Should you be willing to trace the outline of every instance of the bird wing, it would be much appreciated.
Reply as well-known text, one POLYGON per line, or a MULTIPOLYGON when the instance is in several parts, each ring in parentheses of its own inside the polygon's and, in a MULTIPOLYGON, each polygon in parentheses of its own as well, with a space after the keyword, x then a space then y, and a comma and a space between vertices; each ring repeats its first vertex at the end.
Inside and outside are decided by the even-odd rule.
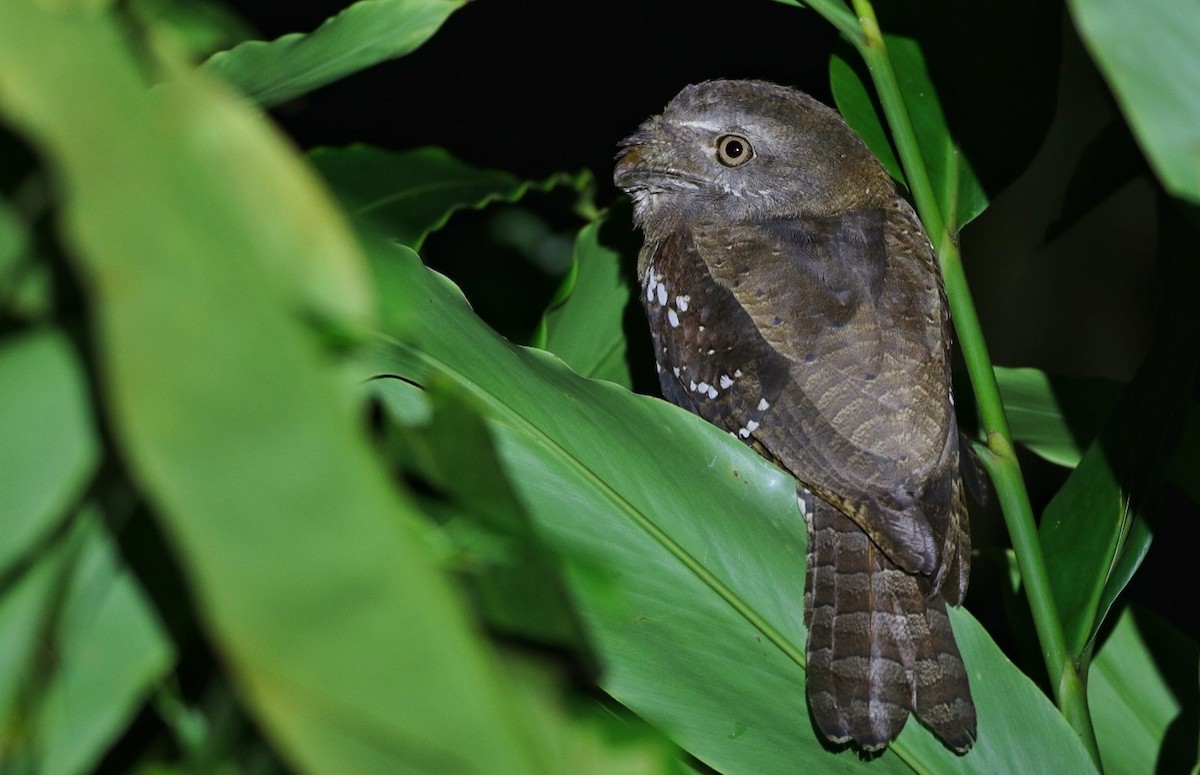
POLYGON ((855 521, 893 561, 909 572, 936 574, 938 587, 947 568, 965 584, 965 523, 958 463, 957 428, 950 399, 949 332, 941 283, 931 249, 908 203, 898 200, 893 207, 849 212, 834 217, 777 219, 748 223, 691 226, 690 244, 714 282, 713 297, 728 294, 724 309, 739 308, 756 330, 758 350, 743 344, 746 372, 762 394, 743 397, 740 408, 700 405, 700 414, 743 416, 748 405, 769 407, 754 426, 751 437, 803 483, 855 521))

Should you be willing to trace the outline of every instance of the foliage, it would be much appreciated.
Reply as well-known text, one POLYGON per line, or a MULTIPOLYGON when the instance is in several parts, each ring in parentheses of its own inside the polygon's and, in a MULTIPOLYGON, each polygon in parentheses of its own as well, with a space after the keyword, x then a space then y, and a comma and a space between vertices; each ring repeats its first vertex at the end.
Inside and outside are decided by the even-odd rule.
MULTIPOLYGON (((1165 621, 1127 604, 1127 588, 1151 548, 1168 482, 1195 497, 1200 428, 1190 401, 1200 331, 1187 306, 1196 264, 1188 178, 1196 164, 1175 141, 1200 98, 1145 84, 1145 70, 1186 69, 1194 46, 1150 47, 1148 35, 1106 2, 1073 1, 1075 19, 1161 181, 1158 265, 1169 275, 1152 352, 1131 384, 992 367, 966 283, 956 239, 1016 172, 997 169, 955 133, 962 94, 939 92, 935 48, 900 15, 877 20, 869 1, 812 3, 846 41, 830 62, 832 89, 841 110, 912 194, 938 251, 979 414, 978 449, 995 482, 1046 665, 1015 665, 999 646, 1027 636, 1021 616, 985 627, 964 609, 952 614, 979 711, 980 738, 970 754, 957 758, 914 721, 885 753, 869 761, 829 750, 808 725, 804 700, 803 532, 790 479, 736 440, 679 409, 629 390, 641 365, 625 354, 629 255, 611 249, 589 172, 533 180, 472 166, 441 149, 321 148, 301 156, 253 103, 270 107, 422 45, 462 3, 445 0, 361 0, 310 34, 251 42, 233 14, 167 2, 100 3, 11 0, 0 5, 0 256, 0 719, 0 770, 72 773, 104 767, 155 771, 686 772, 690 756, 721 773, 822 770, 1054 772, 1185 770, 1197 761, 1196 645, 1165 621), (504 340, 478 316, 454 281, 426 266, 419 252, 471 212, 515 203, 575 220, 569 249, 549 264, 566 268, 527 347, 504 340), (1018 444, 1069 472, 1036 526, 1016 453, 1018 444), (235 46, 193 65, 217 40, 235 46)), ((528 213, 490 241, 536 254, 549 227, 528 213)), ((1200 14, 1171 8, 1174 40, 1193 40, 1200 14)))

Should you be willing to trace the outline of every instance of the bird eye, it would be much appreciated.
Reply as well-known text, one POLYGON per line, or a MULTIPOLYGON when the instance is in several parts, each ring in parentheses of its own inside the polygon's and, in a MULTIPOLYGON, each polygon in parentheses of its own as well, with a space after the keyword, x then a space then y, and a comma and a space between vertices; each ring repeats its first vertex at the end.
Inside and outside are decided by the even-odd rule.
POLYGON ((747 139, 738 135, 728 134, 718 138, 716 143, 717 159, 722 165, 729 167, 738 167, 750 160, 754 155, 753 149, 747 139))

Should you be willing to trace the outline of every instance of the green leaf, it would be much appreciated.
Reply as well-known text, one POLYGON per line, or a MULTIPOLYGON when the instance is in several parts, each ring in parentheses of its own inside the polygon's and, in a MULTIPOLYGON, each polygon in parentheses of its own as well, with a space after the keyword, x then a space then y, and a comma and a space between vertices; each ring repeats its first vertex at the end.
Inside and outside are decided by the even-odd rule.
MULTIPOLYGON (((829 74, 831 90, 839 112, 875 155, 893 178, 902 185, 907 185, 901 168, 875 105, 863 79, 848 60, 848 54, 853 49, 845 49, 830 55, 829 74)), ((855 61, 859 61, 855 54, 855 61)))
POLYGON ((255 32, 244 20, 223 4, 214 0, 131 0, 126 5, 128 13, 141 24, 153 27, 158 31, 168 31, 182 41, 192 55, 198 57, 206 57, 252 38, 255 32))
POLYGON ((598 220, 581 229, 572 256, 572 267, 548 309, 533 344, 559 356, 580 375, 610 381, 628 388, 632 383, 625 356, 626 344, 622 323, 625 307, 629 300, 629 291, 620 275, 620 258, 615 252, 600 245, 598 236, 602 221, 598 220))
MULTIPOLYGON (((934 193, 949 232, 954 234, 987 208, 988 199, 968 160, 956 144, 945 118, 919 44, 915 39, 885 34, 884 40, 934 193)), ((849 53, 831 58, 831 84, 838 107, 849 124, 864 140, 893 176, 900 180, 894 155, 865 83, 866 73, 849 64, 849 53)))
POLYGON ((1200 660, 1200 648, 1165 622, 1145 610, 1130 608, 1124 611, 1091 665, 1088 691, 1105 771, 1116 773, 1194 772, 1197 765, 1196 734, 1196 707, 1197 665, 1200 660))
POLYGON ((556 560, 536 534, 526 510, 504 474, 489 431, 461 390, 447 380, 436 380, 423 389, 396 379, 378 379, 368 382, 372 395, 379 399, 393 421, 391 427, 398 437, 393 445, 403 455, 406 473, 420 476, 426 486, 436 491, 436 502, 426 507, 443 514, 443 528, 460 553, 455 564, 460 567, 482 619, 495 631, 562 648, 584 649, 584 641, 567 598, 565 583, 556 560))
POLYGON ((980 719, 980 740, 969 756, 957 758, 914 721, 886 754, 869 764, 827 752, 807 721, 803 674, 805 633, 802 623, 805 528, 795 505, 794 482, 727 434, 674 406, 630 393, 608 382, 583 379, 543 352, 512 346, 485 327, 451 283, 422 267, 416 254, 402 249, 376 267, 381 283, 400 292, 387 301, 398 308, 421 310, 412 328, 400 333, 407 343, 385 343, 376 357, 379 371, 422 382, 448 378, 466 392, 487 419, 507 474, 543 536, 565 564, 568 580, 604 670, 601 683, 610 693, 712 767, 724 772, 787 772, 868 766, 876 771, 1093 771, 1079 740, 1038 689, 1009 663, 969 615, 955 613, 954 622, 969 670, 980 719))
POLYGON ((4 743, 0 748, 0 770, 87 773, 128 724, 150 689, 167 673, 174 659, 172 648, 139 584, 119 560, 115 545, 105 531, 99 514, 90 508, 77 516, 71 529, 48 546, 0 603, 0 655, 5 675, 0 677, 0 722, 4 743))
POLYGON ((152 687, 162 679, 174 661, 173 650, 143 590, 120 561, 114 543, 104 531, 98 513, 82 514, 83 542, 66 587, 62 609, 56 617, 53 635, 55 670, 47 685, 40 687, 40 712, 36 743, 43 772, 87 773, 124 729, 152 687))
POLYGON ((310 34, 292 33, 270 42, 252 41, 242 43, 230 50, 213 55, 203 66, 235 84, 251 99, 263 106, 270 107, 292 99, 378 63, 407 55, 425 43, 440 27, 450 14, 462 6, 466 0, 360 0, 325 22, 310 34))
POLYGON ((1148 0, 1134 4, 1111 0, 1069 0, 1068 5, 1081 37, 1107 81, 1125 117, 1158 178, 1170 193, 1200 204, 1200 98, 1200 51, 1195 42, 1200 39, 1200 5, 1172 0, 1148 0))
POLYGON ((0 573, 49 533, 79 495, 97 468, 99 452, 91 417, 86 378, 69 341, 59 332, 47 331, 14 336, 0 342, 0 494, 0 529, 5 537, 0 543, 0 573))
POLYGON ((417 250, 430 233, 443 227, 455 211, 467 208, 479 209, 495 202, 517 202, 532 189, 546 191, 561 185, 583 192, 591 186, 592 178, 586 171, 572 176, 561 172, 542 181, 525 181, 505 171, 476 168, 457 159, 443 148, 428 147, 399 152, 388 151, 369 146, 357 145, 341 149, 322 148, 311 152, 309 157, 352 219, 361 225, 417 250))
POLYGON ((294 768, 307 771, 538 772, 543 760, 444 576, 413 508, 397 495, 360 429, 356 403, 335 360, 319 344, 306 320, 312 294, 332 319, 366 320, 371 311, 361 256, 350 233, 305 168, 258 113, 190 70, 163 64, 180 75, 150 92, 142 78, 146 61, 111 17, 14 0, 0 4, 0 108, 51 161, 67 195, 62 207, 63 240, 80 271, 93 313, 109 419, 124 458, 175 548, 209 636, 256 719, 294 768))
POLYGON ((1112 380, 1047 374, 1037 369, 994 367, 995 372, 1014 439, 1050 462, 1070 468, 1077 466, 1089 444, 1096 438, 1112 410, 1119 402, 1124 386, 1112 380))
POLYGON ((25 224, 5 201, 0 200, 0 300, 6 299, 11 292, 10 284, 17 269, 28 248, 29 237, 25 224))
POLYGON ((553 772, 577 775, 684 775, 695 772, 684 761, 677 748, 640 719, 618 715, 592 698, 573 697, 563 692, 564 678, 547 666, 510 651, 504 655, 503 668, 513 690, 523 695, 526 701, 526 712, 533 714, 533 727, 544 732, 547 747, 554 751, 553 772))
POLYGON ((1114 601, 1144 557, 1153 535, 1145 521, 1155 514, 1167 464, 1181 433, 1193 371, 1186 360, 1160 350, 1147 360, 1099 437, 1091 444, 1065 484, 1046 507, 1039 531, 1069 650, 1081 659, 1114 601))

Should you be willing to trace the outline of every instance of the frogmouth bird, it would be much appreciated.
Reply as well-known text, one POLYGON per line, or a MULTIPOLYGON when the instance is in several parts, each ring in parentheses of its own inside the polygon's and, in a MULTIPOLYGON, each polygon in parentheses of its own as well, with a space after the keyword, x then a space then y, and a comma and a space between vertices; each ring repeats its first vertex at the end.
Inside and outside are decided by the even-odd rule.
POLYGON ((687 87, 621 144, 614 181, 633 198, 635 221, 645 236, 637 267, 664 396, 742 440, 793 475, 808 534, 804 619, 807 627, 807 698, 813 724, 828 740, 875 752, 892 742, 912 713, 953 751, 967 752, 976 738, 976 716, 967 676, 946 611, 963 600, 968 581, 970 543, 951 386, 949 318, 940 274, 921 222, 878 161, 835 111, 797 90, 761 81, 716 80, 687 87))

